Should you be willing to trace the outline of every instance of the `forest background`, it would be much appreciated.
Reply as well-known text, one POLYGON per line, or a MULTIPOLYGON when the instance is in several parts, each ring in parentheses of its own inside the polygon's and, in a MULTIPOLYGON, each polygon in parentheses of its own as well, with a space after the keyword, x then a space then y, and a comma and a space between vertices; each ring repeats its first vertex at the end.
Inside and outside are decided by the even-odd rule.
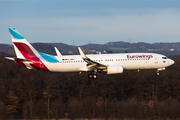
POLYGON ((68 119, 86 118, 90 119, 95 118, 101 118, 106 119, 115 118, 120 119, 124 118, 135 119, 145 119, 152 118, 150 119, 168 118, 173 119, 180 118, 180 55, 167 56, 175 61, 175 64, 169 67, 164 71, 160 72, 160 76, 156 76, 156 70, 141 70, 140 72, 134 71, 126 71, 122 74, 112 75, 106 75, 106 73, 98 73, 98 79, 88 79, 87 75, 88 73, 83 72, 82 74, 74 73, 54 73, 37 70, 29 70, 24 67, 17 65, 13 62, 3 58, 9 54, 4 53, 0 53, 0 119, 51 119, 70 118, 68 119))

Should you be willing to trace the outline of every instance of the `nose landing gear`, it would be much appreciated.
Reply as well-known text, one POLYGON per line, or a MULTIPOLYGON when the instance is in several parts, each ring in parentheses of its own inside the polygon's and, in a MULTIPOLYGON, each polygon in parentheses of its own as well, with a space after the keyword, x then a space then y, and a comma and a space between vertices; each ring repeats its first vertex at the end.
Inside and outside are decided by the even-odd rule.
POLYGON ((159 76, 159 71, 165 70, 165 68, 160 68, 158 69, 157 70, 157 71, 156 75, 159 76))
POLYGON ((159 72, 157 72, 156 75, 159 76, 159 72))

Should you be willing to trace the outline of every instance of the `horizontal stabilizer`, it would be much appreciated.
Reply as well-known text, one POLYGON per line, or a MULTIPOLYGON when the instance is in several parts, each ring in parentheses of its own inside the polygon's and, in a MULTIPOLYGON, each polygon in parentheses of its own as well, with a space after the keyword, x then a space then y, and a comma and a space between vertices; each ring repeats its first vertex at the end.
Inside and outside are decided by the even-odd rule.
POLYGON ((15 58, 8 57, 4 57, 9 60, 15 61, 15 58))
POLYGON ((29 62, 30 60, 18 58, 14 57, 14 58, 9 57, 5 57, 6 59, 14 61, 18 60, 19 61, 25 62, 29 62))

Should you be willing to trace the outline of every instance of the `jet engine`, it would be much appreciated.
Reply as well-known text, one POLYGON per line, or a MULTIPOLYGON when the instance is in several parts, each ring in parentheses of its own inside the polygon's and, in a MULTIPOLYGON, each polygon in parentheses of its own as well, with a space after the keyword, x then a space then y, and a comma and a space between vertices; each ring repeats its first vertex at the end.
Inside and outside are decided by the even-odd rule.
POLYGON ((107 69, 107 74, 114 74, 123 73, 123 66, 115 65, 110 65, 112 66, 108 66, 107 69))

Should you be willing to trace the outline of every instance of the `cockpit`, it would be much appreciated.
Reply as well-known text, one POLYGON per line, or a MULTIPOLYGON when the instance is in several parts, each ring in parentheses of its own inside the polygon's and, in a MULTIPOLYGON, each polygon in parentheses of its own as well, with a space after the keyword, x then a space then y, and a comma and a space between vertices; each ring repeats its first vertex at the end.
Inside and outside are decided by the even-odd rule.
POLYGON ((162 59, 169 59, 166 57, 162 57, 162 59))

